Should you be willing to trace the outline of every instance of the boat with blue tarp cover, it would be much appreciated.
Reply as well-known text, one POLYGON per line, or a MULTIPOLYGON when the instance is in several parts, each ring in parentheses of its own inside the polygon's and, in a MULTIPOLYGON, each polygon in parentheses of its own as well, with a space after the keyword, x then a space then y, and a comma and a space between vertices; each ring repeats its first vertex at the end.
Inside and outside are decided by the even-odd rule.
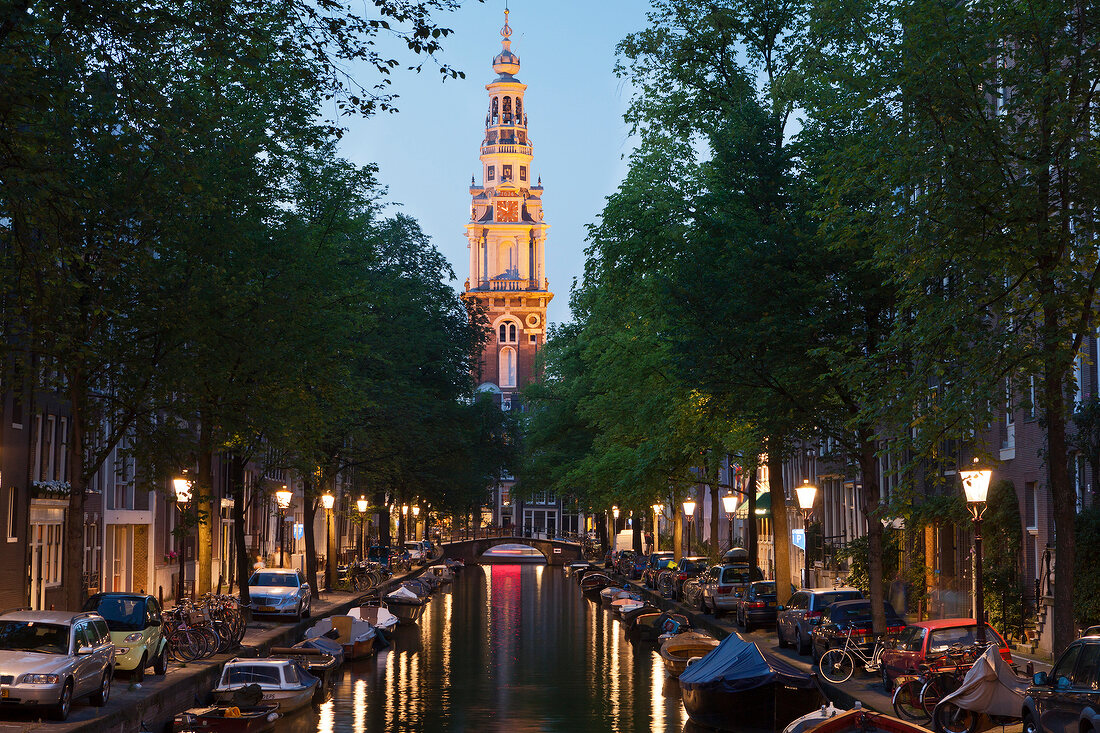
POLYGON ((746 727, 780 731, 789 722, 820 707, 826 701, 815 680, 807 673, 780 658, 763 655, 758 646, 732 634, 706 656, 690 664, 679 678, 682 698, 689 717, 697 724, 723 730, 742 730, 746 727))

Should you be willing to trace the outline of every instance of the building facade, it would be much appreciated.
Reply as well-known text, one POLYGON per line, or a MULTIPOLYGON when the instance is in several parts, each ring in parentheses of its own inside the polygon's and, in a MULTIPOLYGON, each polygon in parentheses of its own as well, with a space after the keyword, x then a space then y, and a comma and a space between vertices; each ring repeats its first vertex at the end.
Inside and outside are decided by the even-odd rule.
MULTIPOLYGON (((480 146, 481 184, 474 175, 469 191, 471 198, 470 219, 466 226, 469 254, 469 273, 463 297, 475 303, 485 315, 490 332, 475 377, 481 392, 490 393, 503 410, 521 409, 517 392, 536 378, 536 357, 546 338, 547 307, 553 297, 545 269, 545 249, 549 225, 544 220, 541 177, 533 175, 533 142, 529 133, 525 94, 528 87, 517 78, 521 60, 511 49, 511 29, 505 9, 505 23, 501 31, 502 50, 493 58, 492 67, 497 76, 486 87, 488 99, 484 136, 480 146)), ((482 522, 502 526, 518 525, 534 532, 556 533, 577 519, 574 513, 567 521, 558 498, 551 496, 530 497, 527 501, 512 500, 513 477, 504 475, 493 490, 491 504, 482 522)))

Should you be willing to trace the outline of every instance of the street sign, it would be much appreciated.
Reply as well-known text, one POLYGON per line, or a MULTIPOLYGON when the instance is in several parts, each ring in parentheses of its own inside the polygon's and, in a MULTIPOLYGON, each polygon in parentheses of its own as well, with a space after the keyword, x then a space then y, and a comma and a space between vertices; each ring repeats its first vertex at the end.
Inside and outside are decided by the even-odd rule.
POLYGON ((553 553, 556 554, 560 554, 562 553, 562 549, 560 548, 553 548, 553 553))

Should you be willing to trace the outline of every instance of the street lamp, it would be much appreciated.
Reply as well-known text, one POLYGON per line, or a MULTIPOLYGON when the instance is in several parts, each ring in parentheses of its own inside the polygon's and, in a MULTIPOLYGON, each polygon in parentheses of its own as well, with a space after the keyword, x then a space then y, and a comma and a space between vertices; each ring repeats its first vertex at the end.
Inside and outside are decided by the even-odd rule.
POLYGON ((654 552, 659 552, 659 519, 663 509, 663 504, 657 503, 651 506, 654 512, 654 552))
POLYGON ((417 505, 413 505, 411 509, 413 516, 413 535, 412 539, 417 540, 418 521, 418 517, 420 512, 420 507, 417 505))
POLYGON ((738 496, 731 490, 728 494, 722 497, 723 508, 727 516, 728 524, 728 542, 731 550, 733 547, 733 528, 734 516, 737 509, 738 501, 738 496))
POLYGON ((810 581, 809 526, 817 493, 817 487, 809 483, 809 479, 805 479, 803 484, 795 489, 799 506, 799 510, 803 517, 804 533, 804 576, 803 587, 809 587, 810 581))
POLYGON ((696 505, 695 501, 688 499, 683 502, 683 509, 687 518, 688 526, 687 549, 687 554, 691 555, 691 540, 693 517, 696 505))
POLYGON ((280 551, 279 568, 284 567, 285 543, 285 512, 289 508, 292 497, 292 492, 288 490, 287 486, 284 484, 281 490, 277 491, 275 495, 278 509, 279 531, 279 547, 280 551))
POLYGON ((335 497, 330 493, 325 493, 321 498, 321 502, 325 511, 326 529, 326 556, 325 579, 325 590, 330 592, 335 572, 335 566, 333 562, 333 556, 335 552, 334 534, 332 529, 333 513, 332 511, 335 503, 335 497))
POLYGON ((975 614, 977 626, 976 641, 983 646, 986 642, 982 564, 982 547, 981 524, 986 506, 988 489, 992 473, 992 469, 982 469, 977 467, 978 459, 974 458, 975 467, 970 470, 959 471, 966 497, 968 509, 972 517, 975 529, 975 614))
POLYGON ((409 506, 404 504, 401 507, 401 513, 398 542, 403 546, 405 540, 407 535, 407 521, 409 506))
POLYGON ((614 519, 613 526, 613 531, 612 533, 613 537, 612 542, 615 543, 614 537, 616 537, 618 533, 618 520, 620 515, 620 511, 618 505, 613 505, 612 509, 613 519, 614 519))
MULTIPOLYGON (((173 487, 181 518, 182 525, 186 506, 190 501, 192 493, 192 481, 184 475, 173 479, 173 487)), ((177 605, 182 601, 184 590, 184 576, 185 572, 184 559, 186 540, 186 531, 184 527, 184 534, 180 536, 180 550, 178 556, 179 563, 177 605)))
POLYGON ((359 550, 358 554, 361 561, 363 557, 363 551, 365 527, 365 514, 367 509, 368 503, 363 494, 356 502, 357 508, 360 514, 360 522, 361 526, 359 536, 359 550))

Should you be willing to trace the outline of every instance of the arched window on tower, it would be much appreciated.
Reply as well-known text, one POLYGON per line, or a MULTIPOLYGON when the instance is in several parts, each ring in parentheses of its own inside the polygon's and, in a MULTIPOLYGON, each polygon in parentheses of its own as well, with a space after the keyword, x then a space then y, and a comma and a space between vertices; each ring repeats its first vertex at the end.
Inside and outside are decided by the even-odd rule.
POLYGON ((498 98, 493 97, 491 107, 491 124, 494 125, 498 124, 499 115, 498 98))
POLYGON ((523 109, 523 104, 522 99, 517 97, 515 102, 516 114, 516 118, 517 124, 524 124, 523 109))
POLYGON ((507 324, 501 324, 499 328, 499 343, 507 343, 507 324))
POLYGON ((509 325, 509 339, 508 339, 510 343, 516 343, 517 338, 517 334, 516 325, 513 323, 509 325))
POLYGON ((516 352, 512 347, 506 346, 501 349, 499 353, 499 386, 503 388, 516 387, 516 352))
POLYGON ((503 100, 503 105, 502 109, 503 117, 503 124, 511 124, 512 120, 512 102, 510 97, 505 96, 503 100))

